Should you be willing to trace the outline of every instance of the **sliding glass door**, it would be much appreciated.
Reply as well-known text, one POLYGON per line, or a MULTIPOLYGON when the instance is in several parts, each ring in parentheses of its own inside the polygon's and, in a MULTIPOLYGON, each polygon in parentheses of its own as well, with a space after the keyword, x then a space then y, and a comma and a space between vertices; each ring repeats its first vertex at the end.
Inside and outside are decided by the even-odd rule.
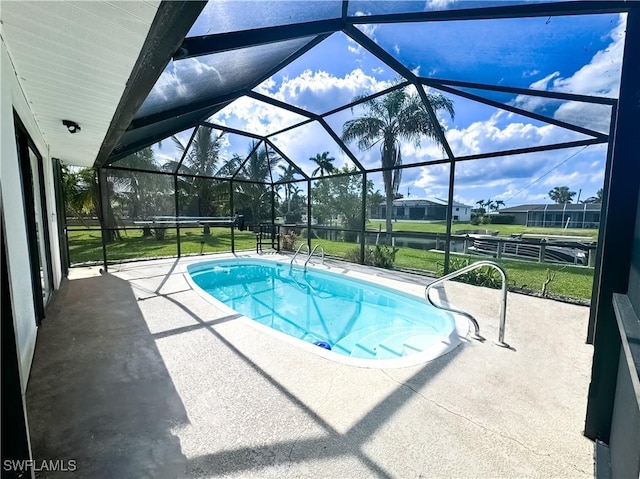
POLYGON ((37 324, 44 318, 44 309, 51 295, 53 288, 50 247, 43 170, 43 160, 18 117, 14 115, 16 123, 16 140, 22 180, 22 190, 23 194, 28 238, 27 239, 31 268, 31 275, 37 324))

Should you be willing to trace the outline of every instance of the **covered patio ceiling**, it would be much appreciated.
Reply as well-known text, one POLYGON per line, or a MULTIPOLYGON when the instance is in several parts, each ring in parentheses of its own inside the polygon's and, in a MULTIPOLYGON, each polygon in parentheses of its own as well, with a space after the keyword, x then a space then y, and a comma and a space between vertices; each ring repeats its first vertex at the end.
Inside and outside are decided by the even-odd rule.
MULTIPOLYGON (((322 138, 326 148, 345 165, 369 172, 381 170, 354 145, 342 141, 343 122, 356 116, 363 103, 372 98, 384 98, 392 91, 406 87, 420 97, 433 121, 438 141, 422 146, 423 154, 407 163, 412 166, 540 152, 608 143, 610 120, 616 108, 618 89, 560 81, 576 58, 592 58, 599 54, 595 33, 588 33, 594 24, 624 25, 625 2, 535 2, 514 0, 495 2, 368 2, 364 1, 272 2, 208 2, 163 68, 123 132, 113 123, 94 166, 136 166, 121 159, 174 135, 182 135, 183 143, 190 146, 200 127, 241 140, 244 159, 258 143, 295 167, 297 181, 310 179, 309 155, 284 148, 294 136, 322 138), (528 141, 505 148, 498 145, 489 152, 459 147, 447 128, 447 119, 431 105, 430 93, 444 95, 455 103, 458 117, 478 108, 563 132, 544 144, 528 141), (314 99, 284 91, 285 80, 308 74, 318 87, 328 63, 343 64, 343 56, 352 55, 353 69, 328 73, 355 85, 347 98, 329 84, 323 93, 316 87, 314 99), (233 116, 240 108, 255 113, 256 122, 239 121, 233 116), (439 143, 439 152, 423 153, 439 143), (360 68, 357 79, 353 73, 366 62, 368 69, 360 68), (539 78, 553 68, 551 77, 539 78), (512 31, 517 19, 520 31, 512 31)), ((604 74, 619 81, 622 50, 604 74)), ((177 174, 187 151, 175 160, 177 174)), ((232 172, 213 177, 234 177, 232 172)))
POLYGON ((89 2, 2 2, 0 8, 1 32, 24 93, 40 130, 50 149, 50 155, 71 164, 89 166, 94 162, 132 71, 139 59, 139 54, 158 12, 160 2, 155 0, 132 2, 93 1, 89 2), (70 135, 61 120, 72 120, 81 126, 81 134, 70 135))

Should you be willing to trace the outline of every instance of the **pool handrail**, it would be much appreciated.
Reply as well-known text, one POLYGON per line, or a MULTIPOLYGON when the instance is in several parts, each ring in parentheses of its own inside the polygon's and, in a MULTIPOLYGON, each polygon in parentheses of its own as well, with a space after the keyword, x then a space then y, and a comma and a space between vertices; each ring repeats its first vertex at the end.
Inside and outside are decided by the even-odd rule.
POLYGON ((290 262, 290 268, 291 268, 295 259, 300 252, 303 247, 306 246, 307 248, 307 253, 310 253, 308 244, 305 242, 303 243, 301 243, 299 247, 297 249, 290 262))
POLYGON ((502 297, 500 307, 500 313, 499 334, 498 341, 494 343, 500 347, 511 348, 508 344, 504 342, 505 327, 506 319, 507 293, 507 279, 506 272, 503 267, 494 262, 488 261, 478 261, 439 278, 427 286, 425 290, 425 297, 430 304, 439 309, 460 314, 468 318, 474 327, 475 331, 472 335, 473 338, 482 341, 485 339, 480 335, 480 330, 478 322, 471 314, 457 309, 435 304, 431 299, 429 294, 431 289, 436 285, 459 276, 480 267, 487 266, 496 269, 501 276, 502 282, 501 293, 502 297))
POLYGON ((321 261, 324 266, 324 249, 320 244, 316 244, 310 253, 307 259, 304 264, 304 271, 306 271, 307 265, 311 258, 318 248, 320 248, 321 252, 321 261))

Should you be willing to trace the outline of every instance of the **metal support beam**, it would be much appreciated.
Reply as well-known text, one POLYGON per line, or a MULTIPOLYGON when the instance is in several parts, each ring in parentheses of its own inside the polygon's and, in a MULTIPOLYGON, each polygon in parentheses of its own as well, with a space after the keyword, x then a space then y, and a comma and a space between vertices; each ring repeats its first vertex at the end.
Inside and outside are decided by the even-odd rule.
POLYGON ((180 224, 178 220, 179 215, 179 197, 178 180, 178 176, 174 174, 174 198, 175 218, 176 224, 177 246, 177 255, 179 259, 181 256, 181 239, 180 224))
POLYGON ((355 24, 405 23, 412 22, 432 22, 492 19, 505 19, 535 17, 564 16, 570 16, 590 14, 616 13, 629 10, 631 1, 618 0, 586 1, 571 1, 548 3, 538 3, 462 9, 439 10, 408 13, 388 14, 347 17, 346 21, 355 24))
MULTIPOLYGON (((234 191, 233 180, 229 180, 229 192, 230 216, 235 216, 234 199, 234 191)), ((235 254, 235 244, 234 223, 231 226, 231 252, 235 254)))
POLYGON ((430 78, 421 77, 420 80, 423 84, 437 88, 442 85, 482 90, 493 91, 518 95, 524 95, 571 101, 609 105, 615 105, 618 99, 596 96, 584 95, 544 90, 539 90, 481 83, 454 80, 430 78))
MULTIPOLYGON (((596 316, 598 309, 601 274, 601 261, 604 235, 599 235, 596 251, 590 251, 589 263, 594 265, 594 271, 589 321, 587 331, 587 335, 586 344, 594 344, 596 320, 596 316)), ((599 226, 599 231, 603 233, 605 226, 606 215, 608 204, 608 193, 611 174, 611 166, 613 149, 610 143, 607 153, 605 165, 605 173, 603 185, 603 193, 599 226)), ((610 138, 614 138, 616 129, 617 111, 617 107, 614 107, 611 114, 610 125, 610 138)))
POLYGON ((96 178, 98 185, 98 207, 100 211, 99 217, 101 221, 101 235, 103 258, 103 267, 105 272, 108 272, 108 267, 106 242, 106 234, 105 227, 106 217, 104 205, 104 200, 103 195, 106 195, 105 191, 107 190, 106 185, 103 185, 103 177, 104 177, 102 168, 96 168, 96 178))
POLYGON ((361 234, 360 251, 360 263, 364 265, 365 259, 365 246, 366 224, 367 219, 366 216, 367 189, 367 174, 365 170, 362 175, 362 201, 361 205, 362 209, 361 213, 362 215, 361 234))
POLYGON ((171 57, 180 45, 207 2, 203 1, 186 1, 165 1, 161 2, 131 74, 126 84, 127 85, 114 114, 93 166, 100 167, 106 164, 109 157, 131 123, 135 114, 139 109, 160 76, 171 57))
POLYGON ((613 151, 611 158, 608 182, 604 187, 603 222, 604 227, 601 231, 602 253, 600 259, 600 274, 597 301, 592 374, 588 397, 585 433, 587 437, 608 443, 610 436, 620 347, 621 341, 613 309, 613 293, 627 294, 633 245, 634 220, 638 213, 638 199, 640 191, 640 179, 637 166, 637 153, 640 149, 640 136, 638 132, 638 119, 640 115, 640 102, 637 95, 640 90, 640 64, 637 60, 640 56, 640 8, 632 8, 627 17, 626 37, 621 77, 619 107, 614 137, 610 147, 613 151))
POLYGON ((528 111, 517 107, 489 99, 470 93, 443 85, 432 87, 437 89, 497 108, 508 111, 546 123, 570 130, 600 139, 607 140, 607 135, 593 130, 569 123, 547 116, 528 111))
POLYGON ((311 252, 311 237, 312 215, 311 217, 312 211, 311 207, 312 195, 312 182, 310 178, 307 181, 307 246, 311 252))
POLYGON ((320 20, 309 22, 274 26, 261 28, 185 38, 173 57, 174 61, 251 47, 318 35, 329 34, 341 30, 343 23, 342 19, 337 19, 320 20))

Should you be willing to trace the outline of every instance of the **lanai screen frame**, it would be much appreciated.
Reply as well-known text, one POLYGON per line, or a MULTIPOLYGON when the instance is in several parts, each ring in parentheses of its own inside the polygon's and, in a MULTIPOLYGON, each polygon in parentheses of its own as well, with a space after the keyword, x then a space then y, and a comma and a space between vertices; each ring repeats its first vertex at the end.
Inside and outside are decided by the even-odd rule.
MULTIPOLYGON (((640 66, 634 64, 640 45, 640 5, 631 2, 615 1, 540 3, 459 10, 353 17, 348 16, 348 1, 343 1, 341 18, 216 35, 220 51, 240 48, 261 42, 317 34, 309 49, 335 31, 342 31, 379 59, 400 73, 408 84, 414 85, 424 99, 423 85, 444 90, 454 87, 465 87, 544 97, 563 100, 610 104, 612 108, 609 135, 598 134, 585 143, 559 144, 507 152, 503 151, 458 158, 449 151, 445 162, 451 165, 449 188, 449 211, 453 206, 451 199, 456 164, 461 161, 478 160, 511 154, 563 149, 586 144, 608 143, 599 241, 588 340, 595 343, 594 365, 585 433, 590 438, 608 441, 616 380, 610 378, 620 347, 611 302, 611 291, 624 293, 629 281, 616 272, 616 264, 629 264, 632 248, 633 230, 622 222, 623 209, 627 214, 636 212, 635 202, 639 188, 632 178, 637 173, 628 158, 640 149, 638 135, 633 133, 633 121, 640 116, 634 89, 640 80, 640 66), (357 24, 400 22, 434 22, 439 21, 599 14, 603 13, 627 13, 627 29, 619 99, 612 99, 457 81, 417 77, 355 28, 357 24), (596 322, 600 335, 595 334, 596 322)), ((130 144, 117 131, 107 138, 104 144, 113 144, 113 134, 122 140, 115 148, 103 149, 94 166, 100 170, 119 168, 112 163, 128 154, 190 127, 203 124, 205 119, 235 99, 248 94, 258 84, 222 97, 212 98, 198 105, 187 105, 181 109, 164 113, 164 119, 181 118, 171 129, 153 130, 155 123, 163 120, 161 116, 134 119, 129 126, 130 133, 146 126, 150 132, 144 139, 130 144)), ((185 39, 174 55, 175 59, 184 57, 185 52, 200 53, 211 52, 211 38, 185 39)), ((447 246, 451 237, 451 211, 447 212, 447 246)), ((365 185, 367 173, 380 172, 381 168, 359 171, 365 185)), ((525 116, 536 118, 529 112, 518 112, 525 116)), ((307 118, 322 120, 322 116, 312 115, 307 118)), ((483 97, 474 100, 490 105, 483 97)), ((363 212, 366 207, 366 196, 363 194, 363 212)), ((264 99, 281 107, 285 105, 264 99)), ((286 106, 291 112, 297 109, 286 106)), ((419 163, 405 166, 416 167, 419 163)))
MULTIPOLYGON (((452 10, 360 16, 348 16, 349 1, 342 1, 342 17, 303 23, 259 28, 249 30, 185 38, 173 56, 174 61, 298 38, 316 36, 292 55, 272 68, 247 88, 228 94, 211 98, 132 120, 127 132, 152 127, 160 122, 177 118, 181 119, 172 129, 149 135, 146 139, 130 144, 119 143, 104 164, 99 165, 99 179, 106 177, 100 170, 146 171, 117 165, 118 160, 173 134, 195 127, 188 144, 192 142, 199 127, 209 127, 220 131, 247 136, 268 145, 301 175, 303 179, 284 182, 270 182, 271 190, 277 184, 306 182, 309 206, 313 179, 299 168, 296 163, 275 146, 269 138, 316 120, 351 160, 362 176, 362 223, 360 229, 363 239, 366 231, 366 193, 367 175, 384 171, 382 167, 366 169, 350 149, 325 121, 327 117, 398 89, 413 85, 430 116, 446 155, 445 159, 424 161, 400 166, 399 170, 437 164, 449 164, 448 205, 446 219, 444 262, 444 273, 449 271, 455 173, 455 166, 459 162, 609 143, 611 136, 491 100, 456 88, 460 87, 553 99, 611 106, 611 132, 615 129, 618 99, 453 80, 431 78, 418 76, 357 28, 357 25, 416 22, 443 22, 463 20, 501 19, 531 17, 545 17, 628 12, 631 7, 623 2, 572 2, 540 3, 452 10), (384 90, 321 114, 310 112, 253 91, 256 86, 339 30, 402 77, 402 82, 384 90), (501 108, 537 120, 586 134, 592 137, 584 140, 462 156, 456 156, 451 149, 427 97, 425 87, 455 94, 494 107, 501 108), (245 96, 306 117, 304 121, 268 135, 258 135, 206 121, 214 114, 236 99, 245 96)), ((198 175, 199 178, 230 182, 230 191, 233 192, 233 182, 248 182, 238 177, 239 169, 231 178, 225 177, 198 175)), ((148 173, 173 175, 175 185, 179 176, 188 176, 178 173, 187 153, 186 149, 174 173, 147 170, 148 173)), ((360 263, 364 262, 365 240, 360 242, 360 263)), ((308 213, 306 228, 311 229, 312 218, 308 213)), ((177 188, 173 190, 176 197, 176 220, 178 215, 177 188)), ((107 258, 105 245, 104 261, 106 268, 107 258)), ((329 174, 322 179, 338 176, 329 174)), ((180 249, 178 234, 178 258, 180 249)))

